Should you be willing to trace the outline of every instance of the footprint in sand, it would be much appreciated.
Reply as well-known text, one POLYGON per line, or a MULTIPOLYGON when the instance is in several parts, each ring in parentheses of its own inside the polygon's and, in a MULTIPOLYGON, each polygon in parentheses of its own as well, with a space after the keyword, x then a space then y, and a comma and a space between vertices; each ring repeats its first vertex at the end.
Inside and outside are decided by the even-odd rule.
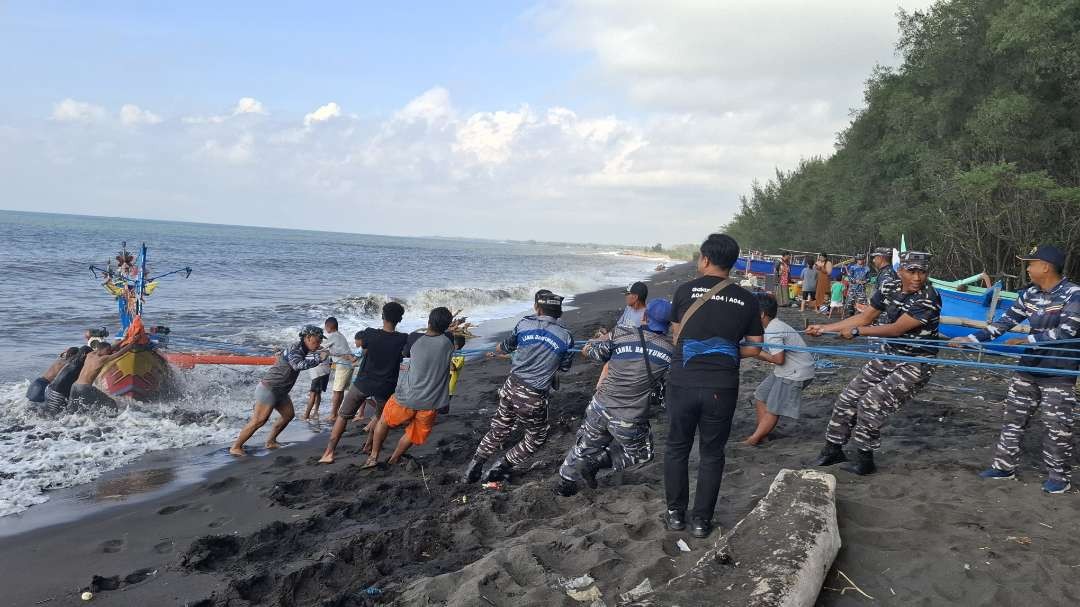
POLYGON ((175 543, 170 540, 156 544, 154 547, 154 551, 159 554, 166 554, 174 550, 175 543))
POLYGON ((157 512, 157 514, 162 515, 169 515, 178 512, 187 508, 190 504, 178 504, 161 508, 157 512))
POLYGON ((112 539, 101 543, 101 551, 105 553, 118 553, 124 549, 126 542, 121 539, 112 539))

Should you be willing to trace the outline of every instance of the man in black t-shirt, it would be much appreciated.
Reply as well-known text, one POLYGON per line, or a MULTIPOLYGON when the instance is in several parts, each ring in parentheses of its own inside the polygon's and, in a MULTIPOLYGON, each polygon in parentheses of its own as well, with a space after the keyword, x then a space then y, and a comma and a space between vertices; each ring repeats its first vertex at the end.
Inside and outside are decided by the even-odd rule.
POLYGON ((724 451, 730 432, 738 394, 740 358, 756 356, 761 347, 740 345, 745 341, 760 343, 764 332, 756 298, 748 291, 733 282, 713 295, 688 317, 688 312, 694 304, 727 278, 739 254, 739 244, 727 234, 711 234, 701 247, 698 269, 701 276, 679 286, 674 295, 672 310, 673 334, 677 336, 665 398, 669 419, 665 459, 666 523, 670 530, 685 529, 685 515, 689 500, 689 482, 688 459, 696 434, 700 434, 699 443, 700 459, 694 505, 691 515, 691 534, 703 538, 710 534, 725 461, 724 451))
MULTIPOLYGON (((358 335, 357 339, 363 349, 363 359, 355 378, 344 398, 333 427, 329 443, 319 463, 333 463, 336 447, 350 419, 354 418, 362 409, 368 398, 375 400, 376 414, 367 430, 370 432, 382 413, 383 406, 395 389, 408 335, 395 331, 404 314, 404 307, 396 302, 388 302, 382 309, 383 328, 367 328, 358 335)), ((364 449, 370 448, 372 438, 369 434, 364 449)))

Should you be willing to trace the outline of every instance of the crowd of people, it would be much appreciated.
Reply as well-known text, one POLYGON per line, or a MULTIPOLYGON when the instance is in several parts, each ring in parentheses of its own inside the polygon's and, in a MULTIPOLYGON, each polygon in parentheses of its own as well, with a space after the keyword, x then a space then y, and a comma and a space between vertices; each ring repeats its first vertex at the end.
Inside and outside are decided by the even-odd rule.
MULTIPOLYGON (((830 287, 832 265, 824 254, 804 272, 799 291, 788 296, 814 306, 827 301, 841 312, 838 322, 810 325, 800 332, 777 317, 785 298, 741 287, 731 274, 741 249, 729 235, 713 234, 700 246, 697 277, 677 286, 671 301, 648 298, 648 286, 638 282, 626 288, 626 307, 611 329, 598 332, 580 348, 581 356, 603 366, 574 443, 559 466, 553 489, 560 496, 574 495, 582 483, 595 489, 599 472, 609 468, 616 476, 654 459, 650 412, 663 407, 668 421, 664 466, 667 528, 709 536, 725 463, 725 452, 739 398, 741 359, 753 358, 773 366, 750 399, 757 418, 754 431, 742 442, 753 447, 769 437, 780 417, 799 418, 803 390, 814 380, 816 364, 802 335, 882 338, 881 355, 868 361, 836 398, 825 432, 825 444, 813 465, 826 466, 847 462, 844 469, 859 475, 872 475, 885 421, 929 383, 940 347, 941 298, 929 280, 931 254, 905 251, 894 273, 890 249, 876 249, 871 257, 874 274, 860 255, 830 287), (696 438, 699 456, 695 494, 690 501, 689 456, 696 438), (853 440, 856 448, 850 459, 843 447, 853 440)), ((295 415, 290 393, 304 370, 312 374, 305 417, 317 416, 323 393, 330 388, 332 428, 320 463, 331 463, 349 422, 361 418, 366 434, 364 468, 377 466, 391 428, 404 429, 386 463, 396 464, 412 446, 427 443, 439 416, 447 413, 464 363, 464 338, 453 330, 461 324, 445 306, 431 309, 425 329, 407 334, 397 330, 406 309, 392 301, 382 307, 382 326, 357 332, 350 347, 335 318, 300 330, 299 340, 281 353, 256 386, 253 414, 229 451, 244 456, 244 444, 277 412, 279 416, 267 438, 266 448, 278 448, 277 438, 295 415)), ((1028 320, 1031 332, 1021 345, 1031 347, 1009 387, 1002 430, 991 466, 979 476, 989 479, 1014 479, 1023 432, 1036 409, 1043 408, 1048 428, 1042 453, 1050 476, 1042 488, 1050 494, 1069 490, 1076 377, 1062 374, 1080 369, 1076 355, 1042 356, 1049 342, 1075 343, 1080 337, 1080 287, 1063 278, 1064 254, 1052 246, 1042 246, 1023 256, 1031 282, 1006 314, 986 328, 948 343, 975 347, 1028 320)), ((577 353, 574 336, 561 322, 564 297, 545 289, 535 293, 533 313, 522 318, 488 356, 511 356, 511 366, 489 426, 461 474, 461 483, 503 482, 526 468, 548 440, 548 399, 577 353)), ((109 361, 122 354, 101 340, 92 347, 65 350, 30 390, 49 406, 65 398, 101 399, 92 389, 93 377, 109 361)), ((782 267, 780 287, 793 287, 788 267, 782 267)))

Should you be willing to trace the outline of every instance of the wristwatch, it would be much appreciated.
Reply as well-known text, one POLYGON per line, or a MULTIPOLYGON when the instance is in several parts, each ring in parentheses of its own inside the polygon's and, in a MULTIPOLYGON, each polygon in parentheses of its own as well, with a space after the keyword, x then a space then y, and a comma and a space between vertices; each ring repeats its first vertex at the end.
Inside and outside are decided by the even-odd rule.
POLYGON ((857 337, 861 334, 858 327, 855 327, 850 330, 852 337, 857 337))

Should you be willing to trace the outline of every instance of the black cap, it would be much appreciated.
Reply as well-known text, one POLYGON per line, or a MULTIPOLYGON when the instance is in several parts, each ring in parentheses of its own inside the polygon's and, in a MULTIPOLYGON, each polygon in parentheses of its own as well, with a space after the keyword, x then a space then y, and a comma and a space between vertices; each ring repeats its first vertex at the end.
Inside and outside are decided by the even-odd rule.
POLYGON ((873 256, 878 256, 891 257, 892 253, 892 248, 888 247, 876 247, 873 252, 873 256))
POLYGON ((646 284, 639 281, 628 286, 625 290, 625 294, 633 294, 638 296, 641 301, 646 301, 648 294, 648 288, 646 284))
POLYGON ((1057 267, 1062 267, 1065 263, 1065 254, 1059 249, 1051 245, 1040 245, 1031 249, 1027 255, 1018 256, 1018 260, 1027 261, 1039 260, 1047 262, 1057 267))
POLYGON ((547 289, 543 289, 536 292, 534 299, 535 303, 540 305, 549 306, 561 307, 564 299, 564 297, 556 294, 547 289))
POLYGON ((863 260, 865 259, 865 255, 860 253, 855 255, 854 258, 857 261, 863 260))
POLYGON ((930 254, 925 252, 911 251, 907 251, 900 254, 900 268, 911 270, 914 269, 928 271, 931 258, 930 254))

